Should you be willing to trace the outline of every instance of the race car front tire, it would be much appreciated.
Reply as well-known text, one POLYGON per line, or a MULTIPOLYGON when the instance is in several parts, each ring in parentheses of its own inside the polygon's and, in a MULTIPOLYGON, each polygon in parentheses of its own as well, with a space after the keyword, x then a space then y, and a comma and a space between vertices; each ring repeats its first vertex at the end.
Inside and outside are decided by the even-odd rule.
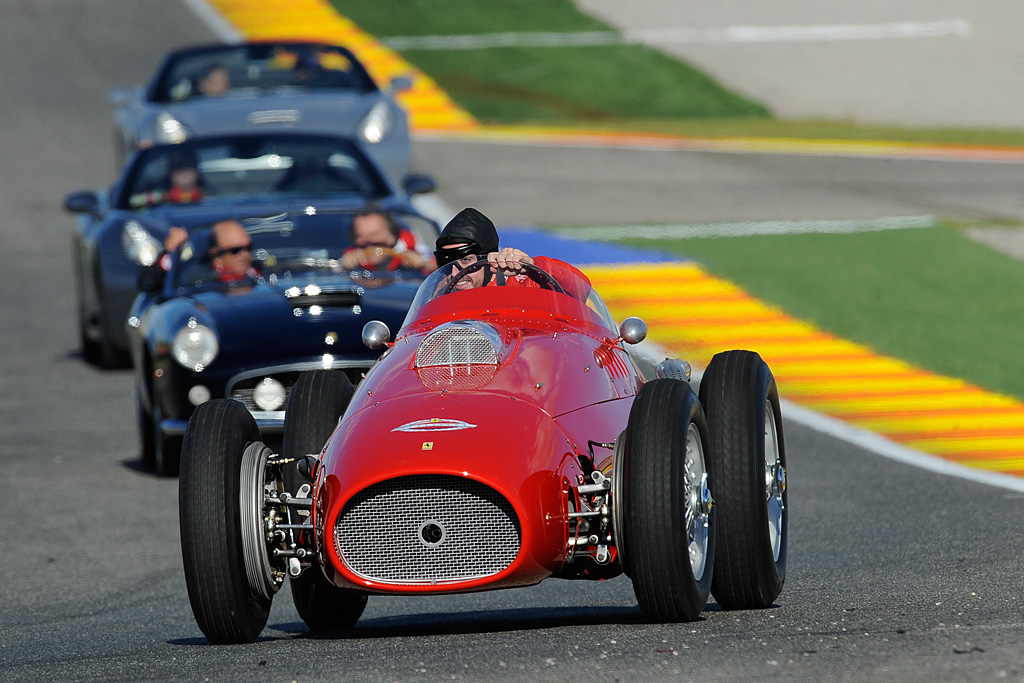
POLYGON ((248 581, 243 548, 240 497, 242 459, 247 445, 261 440, 260 431, 253 417, 241 403, 230 399, 215 399, 199 406, 188 423, 184 436, 179 487, 179 518, 183 563, 189 598, 197 624, 212 644, 252 643, 257 640, 268 620, 272 600, 254 595, 248 581))
POLYGON ((619 493, 616 504, 623 505, 620 517, 623 523, 624 570, 632 580, 638 602, 646 617, 658 622, 684 622, 698 620, 708 600, 715 563, 715 514, 707 484, 704 449, 707 439, 707 425, 698 398, 686 382, 673 379, 657 379, 643 384, 632 406, 625 435, 621 480, 624 490, 619 493))
POLYGON ((778 597, 785 581, 789 514, 786 487, 786 457, 778 389, 769 367, 758 354, 750 351, 735 350, 716 354, 703 374, 700 386, 700 399, 708 418, 710 438, 709 466, 718 515, 718 550, 712 591, 715 601, 725 610, 767 608, 778 597))

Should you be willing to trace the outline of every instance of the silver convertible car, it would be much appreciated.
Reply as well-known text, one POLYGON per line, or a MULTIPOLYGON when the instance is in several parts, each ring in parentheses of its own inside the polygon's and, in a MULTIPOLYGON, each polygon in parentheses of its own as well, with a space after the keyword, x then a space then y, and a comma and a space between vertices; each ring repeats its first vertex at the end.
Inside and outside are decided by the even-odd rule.
POLYGON ((410 87, 412 80, 402 77, 393 79, 388 89, 382 91, 354 55, 344 47, 322 43, 291 41, 267 41, 196 46, 177 50, 167 55, 147 85, 118 89, 111 92, 118 160, 122 163, 134 149, 155 144, 179 143, 193 136, 257 132, 267 124, 287 124, 297 132, 337 135, 359 139, 372 157, 398 184, 410 169, 410 144, 407 113, 394 101, 393 93, 410 87))

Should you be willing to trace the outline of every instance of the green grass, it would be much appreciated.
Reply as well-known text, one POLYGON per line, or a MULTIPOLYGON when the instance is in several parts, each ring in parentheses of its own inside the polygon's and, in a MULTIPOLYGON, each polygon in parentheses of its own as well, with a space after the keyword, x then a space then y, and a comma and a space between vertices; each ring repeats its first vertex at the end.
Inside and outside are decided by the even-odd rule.
MULTIPOLYGON (((482 122, 498 124, 573 124, 583 122, 619 125, 623 119, 639 116, 656 119, 703 118, 768 118, 768 111, 761 105, 728 90, 703 73, 656 50, 638 46, 605 46, 570 48, 517 47, 474 50, 408 50, 401 52, 408 61, 430 75, 462 106, 482 122)), ((377 37, 523 32, 611 31, 606 24, 578 12, 568 0, 509 0, 499 3, 483 3, 475 0, 409 1, 397 5, 370 0, 333 0, 337 10, 377 37)))
MULTIPOLYGON (((896 141, 1014 147, 1024 147, 1024 130, 977 130, 865 126, 846 121, 775 120, 762 105, 726 89, 701 72, 658 51, 635 46, 566 48, 511 48, 465 51, 405 51, 402 56, 436 79, 457 102, 486 124, 542 124, 659 133, 696 137, 778 137, 896 141)), ((497 4, 471 0, 408 0, 398 4, 367 0, 331 0, 338 11, 377 37, 480 34, 510 32, 569 32, 610 30, 605 23, 579 12, 569 0, 506 0, 497 4)))
POLYGON ((742 285, 749 293, 839 336, 868 345, 882 354, 894 356, 943 375, 963 378, 978 385, 1024 399, 1024 369, 1020 360, 1024 343, 1024 263, 964 237, 954 226, 842 235, 805 235, 694 239, 670 241, 635 240, 622 242, 647 249, 656 249, 702 261, 710 272, 742 285))

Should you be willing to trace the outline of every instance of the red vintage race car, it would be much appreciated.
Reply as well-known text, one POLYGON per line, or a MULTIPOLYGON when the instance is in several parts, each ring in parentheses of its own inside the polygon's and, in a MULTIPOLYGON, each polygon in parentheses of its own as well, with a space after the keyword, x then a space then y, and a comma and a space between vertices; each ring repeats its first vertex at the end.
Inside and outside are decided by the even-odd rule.
POLYGON ((212 643, 252 642, 266 626, 272 599, 288 578, 297 612, 312 630, 335 630, 354 626, 371 594, 441 594, 533 585, 548 577, 601 580, 625 573, 632 581, 640 608, 652 622, 691 621, 701 614, 711 592, 723 610, 771 606, 784 584, 787 552, 786 461, 778 392, 768 365, 755 352, 729 351, 716 355, 702 376, 698 398, 689 384, 689 366, 678 360, 664 360, 649 381, 626 349, 646 337, 646 324, 629 317, 618 328, 591 284, 549 258, 515 276, 494 272, 485 263, 445 265, 424 281, 394 342, 383 323, 368 322, 362 336, 370 348, 388 347, 356 388, 342 372, 326 370, 303 374, 289 395, 281 454, 266 448, 254 419, 242 404, 225 398, 198 407, 185 433, 180 484, 180 519, 184 566, 190 600, 198 625, 212 643))

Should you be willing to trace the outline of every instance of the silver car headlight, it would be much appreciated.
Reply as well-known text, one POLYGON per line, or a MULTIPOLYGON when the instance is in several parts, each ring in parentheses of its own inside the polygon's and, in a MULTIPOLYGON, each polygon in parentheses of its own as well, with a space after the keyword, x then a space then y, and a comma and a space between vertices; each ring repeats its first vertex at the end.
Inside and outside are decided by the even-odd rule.
POLYGON ((128 221, 122 229, 122 245, 127 256, 132 261, 143 266, 148 266, 154 264, 162 249, 162 244, 148 232, 137 221, 128 221))
POLYGON ((157 116, 156 121, 155 137, 157 143, 179 144, 187 140, 188 134, 182 123, 171 114, 167 112, 162 112, 157 116))
POLYGON ((209 328, 196 322, 195 319, 190 319, 189 323, 177 333, 172 344, 172 355, 179 364, 186 368, 195 372, 202 372, 216 357, 219 351, 219 345, 216 334, 209 328))
POLYGON ((386 102, 380 101, 375 104, 359 124, 358 133, 367 142, 371 144, 380 143, 388 134, 393 124, 391 112, 386 102))

